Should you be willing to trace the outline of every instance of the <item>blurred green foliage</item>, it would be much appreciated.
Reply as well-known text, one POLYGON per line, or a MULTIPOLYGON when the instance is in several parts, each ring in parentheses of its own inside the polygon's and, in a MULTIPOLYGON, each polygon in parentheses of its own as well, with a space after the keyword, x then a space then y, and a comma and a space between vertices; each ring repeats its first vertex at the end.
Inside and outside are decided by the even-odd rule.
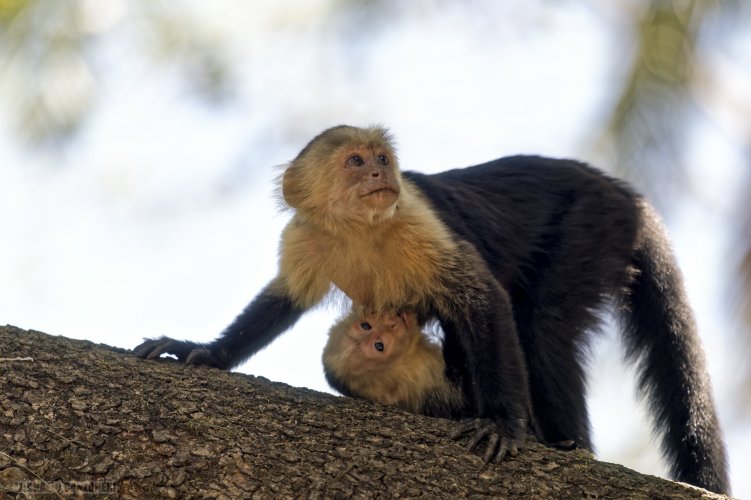
POLYGON ((156 67, 172 64, 178 65, 195 96, 214 102, 221 102, 231 94, 231 71, 225 59, 221 40, 202 27, 201 20, 192 17, 187 9, 176 9, 173 3, 161 0, 135 0, 127 3, 103 0, 110 8, 96 5, 97 0, 0 0, 0 91, 6 98, 9 117, 13 120, 19 138, 31 147, 64 146, 82 127, 95 109, 103 78, 102 70, 97 66, 98 49, 108 41, 106 35, 127 24, 128 28, 126 37, 141 58, 156 67))
POLYGON ((28 2, 27 0, 0 0, 0 23, 6 24, 12 22, 15 17, 22 11, 28 2))

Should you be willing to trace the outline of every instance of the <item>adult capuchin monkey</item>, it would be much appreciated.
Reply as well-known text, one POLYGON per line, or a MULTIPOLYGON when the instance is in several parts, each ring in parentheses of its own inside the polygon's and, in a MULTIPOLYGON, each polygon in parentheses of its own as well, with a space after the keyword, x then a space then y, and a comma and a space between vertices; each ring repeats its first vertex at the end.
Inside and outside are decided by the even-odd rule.
POLYGON ((572 440, 586 447, 590 442, 586 407, 583 356, 600 309, 614 299, 623 320, 623 334, 629 358, 639 363, 639 389, 648 397, 674 478, 716 491, 728 492, 724 449, 695 323, 667 238, 651 206, 627 186, 580 162, 528 156, 502 158, 482 165, 431 175, 400 171, 390 136, 384 128, 340 126, 323 131, 286 167, 281 183, 283 198, 295 213, 282 234, 279 273, 213 343, 203 344, 164 338, 148 340, 134 350, 139 357, 156 358, 168 352, 184 362, 228 369, 238 365, 293 325, 304 312, 321 301, 334 285, 367 311, 413 310, 422 318, 437 318, 444 335, 443 353, 447 379, 460 388, 476 419, 459 427, 459 433, 475 431, 471 444, 486 440, 486 460, 517 448, 525 438, 531 408, 546 443, 572 440))

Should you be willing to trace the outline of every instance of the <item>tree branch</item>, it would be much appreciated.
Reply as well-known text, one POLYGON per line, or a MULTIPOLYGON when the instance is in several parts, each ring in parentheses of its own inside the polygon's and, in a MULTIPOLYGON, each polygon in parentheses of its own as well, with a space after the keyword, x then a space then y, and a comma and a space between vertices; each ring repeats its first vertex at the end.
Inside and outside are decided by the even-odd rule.
POLYGON ((360 400, 341 398, 237 373, 137 359, 125 350, 9 327, 0 328, 0 394, 0 492, 68 496, 79 491, 113 497, 231 498, 388 496, 393 497, 454 497, 483 496, 535 498, 722 498, 708 492, 594 460, 584 451, 562 452, 531 443, 515 459, 485 466, 479 457, 465 452, 464 445, 447 438, 453 422, 413 415, 360 400))

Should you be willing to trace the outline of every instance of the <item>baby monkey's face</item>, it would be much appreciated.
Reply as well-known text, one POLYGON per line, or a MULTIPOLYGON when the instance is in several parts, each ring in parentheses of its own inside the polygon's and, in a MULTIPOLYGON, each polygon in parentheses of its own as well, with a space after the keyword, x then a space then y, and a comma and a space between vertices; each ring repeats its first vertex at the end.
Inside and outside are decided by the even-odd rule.
POLYGON ((356 350, 364 361, 371 363, 384 364, 394 360, 404 353, 409 344, 408 332, 412 326, 416 327, 416 319, 414 313, 400 312, 401 313, 369 314, 363 315, 356 319, 351 326, 347 336, 357 345, 356 350))

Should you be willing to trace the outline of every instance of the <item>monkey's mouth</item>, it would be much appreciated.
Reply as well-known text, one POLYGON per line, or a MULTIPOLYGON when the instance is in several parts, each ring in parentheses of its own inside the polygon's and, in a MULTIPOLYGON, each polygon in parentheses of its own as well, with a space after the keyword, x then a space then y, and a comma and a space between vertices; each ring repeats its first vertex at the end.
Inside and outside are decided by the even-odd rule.
POLYGON ((391 195, 398 196, 399 192, 395 189, 390 187, 382 187, 369 192, 363 195, 363 197, 367 197, 385 195, 391 195))

